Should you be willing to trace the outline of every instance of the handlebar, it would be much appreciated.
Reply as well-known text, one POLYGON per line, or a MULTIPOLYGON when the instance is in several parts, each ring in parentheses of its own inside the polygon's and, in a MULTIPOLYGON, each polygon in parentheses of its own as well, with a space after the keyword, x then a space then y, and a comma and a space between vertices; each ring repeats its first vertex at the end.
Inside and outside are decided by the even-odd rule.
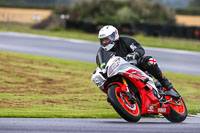
POLYGON ((127 57, 120 57, 122 58, 126 61, 132 64, 136 65, 137 64, 137 60, 135 59, 131 60, 127 60, 127 57))

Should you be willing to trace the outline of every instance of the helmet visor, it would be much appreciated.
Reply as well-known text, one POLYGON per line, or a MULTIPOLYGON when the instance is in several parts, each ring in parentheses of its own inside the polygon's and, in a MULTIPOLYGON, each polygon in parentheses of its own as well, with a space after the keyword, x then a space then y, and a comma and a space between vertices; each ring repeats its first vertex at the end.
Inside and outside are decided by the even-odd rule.
POLYGON ((109 37, 104 38, 100 39, 101 45, 101 46, 106 47, 109 43, 110 45, 111 41, 109 37))
POLYGON ((115 38, 115 34, 111 34, 110 36, 103 38, 100 39, 101 46, 105 47, 110 44, 114 42, 115 38))

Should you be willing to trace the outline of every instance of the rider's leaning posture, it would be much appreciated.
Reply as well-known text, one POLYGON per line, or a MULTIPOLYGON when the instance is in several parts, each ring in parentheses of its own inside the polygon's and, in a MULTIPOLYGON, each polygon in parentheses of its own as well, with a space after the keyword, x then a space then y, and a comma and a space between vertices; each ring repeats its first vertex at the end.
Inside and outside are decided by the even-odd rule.
POLYGON ((177 93, 174 92, 172 88, 173 88, 172 83, 170 83, 168 79, 165 77, 164 76, 157 63, 155 59, 150 56, 144 56, 145 52, 145 51, 141 45, 135 40, 131 38, 127 37, 119 37, 118 30, 114 27, 110 25, 107 25, 100 29, 98 37, 100 40, 101 47, 99 49, 97 53, 96 61, 99 68, 101 68, 105 67, 106 60, 108 60, 109 52, 114 52, 116 56, 125 57, 127 58, 125 59, 129 61, 132 60, 137 60, 137 67, 138 67, 145 72, 146 71, 155 77, 162 85, 162 86, 166 88, 166 95, 174 95, 178 97, 179 97, 177 93))

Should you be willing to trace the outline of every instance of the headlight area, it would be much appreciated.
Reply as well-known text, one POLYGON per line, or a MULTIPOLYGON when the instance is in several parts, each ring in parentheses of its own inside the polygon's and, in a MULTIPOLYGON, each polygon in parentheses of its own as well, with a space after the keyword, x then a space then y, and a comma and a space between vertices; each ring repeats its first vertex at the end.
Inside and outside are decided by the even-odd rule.
POLYGON ((92 77, 92 81, 99 87, 103 86, 104 82, 105 83, 106 80, 101 74, 97 74, 92 77))

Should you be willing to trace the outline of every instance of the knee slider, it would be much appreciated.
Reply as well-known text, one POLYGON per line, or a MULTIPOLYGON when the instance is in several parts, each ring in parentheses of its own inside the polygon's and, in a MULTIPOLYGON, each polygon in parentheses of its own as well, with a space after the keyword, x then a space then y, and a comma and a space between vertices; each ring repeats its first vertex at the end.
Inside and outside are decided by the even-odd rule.
POLYGON ((151 56, 145 56, 144 58, 143 56, 142 62, 144 62, 148 64, 149 66, 153 66, 157 64, 156 60, 151 56))
POLYGON ((153 58, 151 58, 153 57, 149 58, 147 63, 149 66, 153 66, 157 65, 157 61, 153 58))

